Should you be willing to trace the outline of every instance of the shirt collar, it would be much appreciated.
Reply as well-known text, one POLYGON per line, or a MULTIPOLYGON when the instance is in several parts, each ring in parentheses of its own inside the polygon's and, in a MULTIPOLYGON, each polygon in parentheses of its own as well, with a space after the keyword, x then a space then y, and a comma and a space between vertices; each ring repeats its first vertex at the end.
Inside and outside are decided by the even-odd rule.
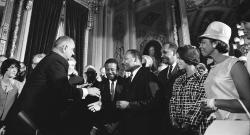
POLYGON ((177 62, 175 62, 172 64, 172 68, 171 73, 173 71, 177 64, 177 62))
POLYGON ((130 80, 134 80, 133 79, 139 70, 142 66, 139 67, 132 72, 132 79, 130 80))
MULTIPOLYGON (((112 82, 110 79, 109 81, 110 85, 112 82)), ((112 81, 115 83, 118 81, 116 80, 112 81)))

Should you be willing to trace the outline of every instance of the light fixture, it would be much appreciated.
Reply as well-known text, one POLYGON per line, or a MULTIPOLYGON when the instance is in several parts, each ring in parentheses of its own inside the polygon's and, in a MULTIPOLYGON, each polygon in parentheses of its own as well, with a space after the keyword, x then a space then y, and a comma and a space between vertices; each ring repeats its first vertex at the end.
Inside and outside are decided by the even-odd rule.
POLYGON ((91 11, 95 14, 99 14, 101 7, 103 6, 102 1, 103 0, 92 0, 88 1, 88 4, 91 11))

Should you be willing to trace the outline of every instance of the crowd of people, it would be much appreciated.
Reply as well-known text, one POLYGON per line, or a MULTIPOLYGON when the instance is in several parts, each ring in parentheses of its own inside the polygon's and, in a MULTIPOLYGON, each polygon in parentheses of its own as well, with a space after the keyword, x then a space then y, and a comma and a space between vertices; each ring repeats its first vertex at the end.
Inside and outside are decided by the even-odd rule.
POLYGON ((236 120, 240 119, 245 120, 247 117, 238 100, 239 98, 249 110, 250 108, 250 81, 248 72, 245 64, 238 58, 228 55, 229 49, 229 40, 231 36, 231 28, 224 23, 216 21, 210 24, 202 35, 198 39, 200 42, 199 49, 192 45, 184 45, 180 47, 173 43, 164 43, 160 51, 161 55, 161 64, 149 55, 142 55, 140 51, 132 49, 126 51, 122 62, 124 74, 120 75, 120 63, 114 58, 107 59, 100 71, 100 77, 95 67, 90 65, 85 67, 84 75, 79 75, 75 68, 76 62, 73 56, 74 52, 75 44, 72 38, 65 36, 60 37, 55 41, 51 53, 47 54, 38 54, 34 56, 32 66, 33 70, 28 75, 25 71, 25 65, 14 59, 1 56, 0 61, 1 68, 0 72, 1 76, 0 91, 0 134, 13 135, 32 135, 36 134, 47 135, 124 135, 165 135, 169 134, 180 135, 200 135, 204 134, 208 126, 212 123, 214 119, 229 119, 236 120), (200 55, 213 59, 213 65, 207 69, 207 65, 200 62, 200 55))

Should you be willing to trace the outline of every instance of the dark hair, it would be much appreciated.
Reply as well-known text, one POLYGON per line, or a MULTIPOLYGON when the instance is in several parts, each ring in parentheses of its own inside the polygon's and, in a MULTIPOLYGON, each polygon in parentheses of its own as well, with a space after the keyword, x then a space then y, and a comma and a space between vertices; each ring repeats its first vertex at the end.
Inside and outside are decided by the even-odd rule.
POLYGON ((178 47, 176 44, 171 42, 166 42, 168 43, 162 44, 164 45, 162 46, 169 45, 169 48, 173 50, 174 54, 176 54, 178 47))
POLYGON ((130 53, 134 58, 138 58, 141 63, 142 61, 142 55, 141 54, 138 50, 132 49, 129 50, 128 49, 126 53, 130 53))
POLYGON ((154 56, 156 59, 160 59, 161 55, 161 45, 158 41, 154 40, 152 40, 148 42, 145 46, 143 53, 143 55, 149 55, 149 50, 152 46, 154 48, 155 52, 154 56))
POLYGON ((222 53, 226 53, 229 52, 229 45, 223 42, 223 41, 212 39, 212 43, 213 42, 217 44, 215 48, 216 50, 217 48, 218 52, 222 53))
POLYGON ((241 20, 243 23, 248 22, 250 22, 250 14, 246 14, 242 16, 241 15, 241 20))
POLYGON ((24 64, 26 63, 20 62, 20 70, 19 74, 16 75, 15 79, 21 82, 23 82, 25 79, 27 75, 27 66, 24 64), (23 65, 23 66, 22 67, 22 65, 23 65))
POLYGON ((109 63, 113 63, 116 64, 117 68, 118 71, 119 69, 118 61, 116 59, 112 58, 111 58, 107 60, 106 60, 105 64, 104 64, 106 68, 106 65, 111 64, 109 63))
POLYGON ((179 47, 177 51, 179 55, 179 56, 183 61, 189 65, 193 65, 195 66, 199 64, 200 62, 200 55, 198 50, 195 46, 189 45, 184 45, 186 46, 179 47))
POLYGON ((7 59, 2 63, 1 68, 1 74, 4 75, 10 66, 11 67, 13 64, 16 68, 17 66, 17 76, 19 74, 20 70, 20 62, 14 59, 10 58, 7 59))
POLYGON ((235 49, 234 52, 234 56, 237 58, 241 57, 243 54, 239 49, 235 49))

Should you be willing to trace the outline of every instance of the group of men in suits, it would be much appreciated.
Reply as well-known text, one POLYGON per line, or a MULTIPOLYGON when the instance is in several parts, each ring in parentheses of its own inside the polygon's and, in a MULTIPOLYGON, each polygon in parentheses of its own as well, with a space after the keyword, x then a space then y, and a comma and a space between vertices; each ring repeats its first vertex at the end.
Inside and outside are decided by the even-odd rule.
POLYGON ((123 78, 118 75, 119 69, 118 62, 112 58, 107 60, 104 65, 106 72, 107 79, 102 80, 101 84, 97 87, 81 88, 77 88, 70 85, 67 76, 68 68, 68 64, 67 60, 74 54, 75 43, 70 37, 64 36, 55 41, 53 51, 41 61, 34 70, 28 79, 18 100, 14 105, 7 117, 7 135, 30 135, 36 132, 46 135, 54 135, 61 134, 59 113, 64 109, 64 100, 70 98, 79 101, 84 101, 87 95, 100 98, 102 103, 102 109, 97 121, 96 128, 100 129, 102 134, 111 135, 142 135, 171 134, 171 121, 169 117, 168 106, 172 90, 172 86, 175 80, 181 73, 178 67, 176 51, 178 46, 172 43, 167 43, 162 46, 162 61, 170 66, 159 73, 158 77, 149 70, 142 66, 142 57, 139 51, 132 49, 127 51, 124 56, 123 63, 126 72, 130 72, 131 76, 127 78, 123 78))
MULTIPOLYGON (((162 46, 162 61, 170 66, 160 72, 158 76, 154 74, 149 70, 142 66, 142 58, 140 52, 132 49, 127 51, 124 56, 123 63, 125 71, 129 72, 131 73, 130 77, 124 79, 122 78, 115 84, 118 84, 116 88, 118 90, 115 94, 115 98, 112 98, 112 78, 115 78, 110 76, 111 72, 110 68, 113 65, 112 64, 106 64, 116 59, 110 59, 106 61, 105 65, 107 77, 109 79, 106 83, 105 94, 110 93, 110 95, 106 96, 109 102, 113 109, 113 113, 109 111, 108 113, 110 117, 105 118, 114 118, 119 122, 118 131, 123 135, 138 135, 171 134, 174 130, 171 125, 171 122, 169 112, 169 103, 171 96, 173 84, 176 78, 183 74, 183 73, 179 68, 177 61, 177 45, 171 43, 167 43, 162 46), (112 101, 108 99, 113 99, 112 101), (106 66, 110 66, 109 68, 106 66)), ((118 62, 113 62, 114 69, 118 69, 118 62)), ((104 109, 105 111, 105 102, 103 102, 104 109)), ((112 110, 111 108, 106 110, 112 110)))

